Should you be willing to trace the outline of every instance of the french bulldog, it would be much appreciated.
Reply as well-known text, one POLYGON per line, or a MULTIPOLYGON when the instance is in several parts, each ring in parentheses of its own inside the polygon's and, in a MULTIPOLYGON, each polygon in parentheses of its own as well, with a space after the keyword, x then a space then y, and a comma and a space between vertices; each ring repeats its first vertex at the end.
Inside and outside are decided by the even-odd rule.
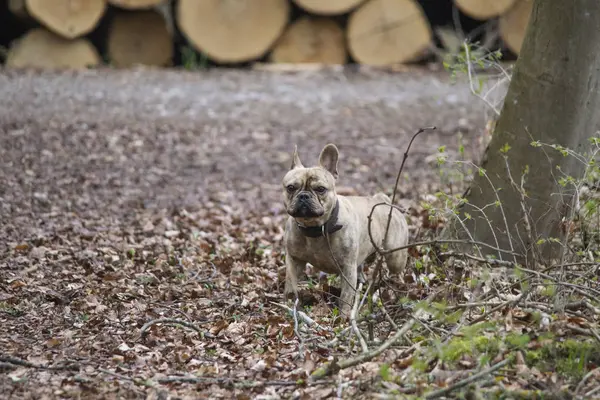
MULTIPOLYGON (((358 279, 359 269, 368 258, 375 255, 376 250, 369 237, 368 228, 368 217, 373 207, 379 203, 392 204, 390 199, 385 193, 378 193, 372 196, 345 196, 336 194, 336 181, 338 177, 338 166, 339 150, 334 144, 327 144, 321 151, 318 166, 304 167, 299 158, 297 146, 295 146, 291 168, 282 179, 284 205, 289 216, 286 222, 284 239, 286 271, 285 284, 285 298, 298 295, 297 283, 299 275, 303 274, 307 262, 322 272, 341 275, 341 284, 340 309, 342 316, 349 317, 353 304, 358 279)), ((371 231, 374 241, 380 248, 391 249, 408 244, 409 233, 406 219, 400 210, 393 208, 387 239, 384 239, 390 207, 382 204, 376 208, 372 216, 371 231)), ((389 271, 402 276, 406 265, 408 253, 405 249, 384 255, 389 271)))

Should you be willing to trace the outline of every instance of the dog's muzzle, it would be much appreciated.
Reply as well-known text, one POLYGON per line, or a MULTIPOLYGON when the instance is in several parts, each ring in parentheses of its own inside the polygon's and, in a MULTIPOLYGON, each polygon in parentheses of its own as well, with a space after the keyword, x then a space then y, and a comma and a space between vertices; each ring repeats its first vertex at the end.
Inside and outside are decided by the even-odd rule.
POLYGON ((293 211, 290 215, 296 218, 308 218, 319 217, 324 214, 324 210, 320 206, 320 210, 315 210, 314 203, 310 195, 306 192, 301 192, 296 196, 295 206, 293 207, 293 211))

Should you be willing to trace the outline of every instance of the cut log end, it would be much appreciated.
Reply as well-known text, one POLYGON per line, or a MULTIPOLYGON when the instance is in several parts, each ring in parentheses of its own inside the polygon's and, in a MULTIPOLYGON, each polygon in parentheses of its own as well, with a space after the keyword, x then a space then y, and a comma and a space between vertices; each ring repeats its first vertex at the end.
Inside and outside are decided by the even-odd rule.
POLYGON ((118 67, 128 67, 136 65, 159 66, 167 66, 171 64, 174 51, 173 42, 168 29, 167 23, 161 14, 151 10, 146 11, 116 13, 111 23, 108 38, 108 55, 111 63, 118 67))
POLYGON ((516 0, 454 0, 455 4, 462 12, 471 17, 478 20, 485 20, 496 17, 505 13, 513 6, 516 0))
POLYGON ((514 6, 506 13, 501 16, 499 20, 499 29, 501 38, 506 47, 517 55, 520 53, 521 48, 526 32, 533 5, 533 0, 517 0, 514 6))
POLYGON ((363 0, 294 0, 295 3, 306 11, 319 15, 327 15, 327 16, 343 14, 348 12, 357 7, 361 3, 365 1, 363 0))
POLYGON ((345 46, 345 41, 343 29, 335 21, 325 18, 317 18, 305 16, 299 19, 289 26, 282 36, 277 42, 270 56, 271 61, 277 63, 288 63, 292 64, 303 63, 310 63, 331 65, 332 64, 345 64, 347 57, 347 52, 345 46))
POLYGON ((288 0, 240 0, 233 2, 226 2, 219 0, 180 0, 178 4, 176 18, 179 27, 190 43, 199 51, 204 53, 216 62, 225 63, 237 63, 255 60, 261 57, 267 52, 282 33, 288 20, 289 10, 288 0))
POLYGON ((26 8, 30 15, 51 31, 65 38, 72 39, 86 34, 90 32, 96 27, 106 8, 106 0, 88 0, 84 1, 62 0, 26 0, 26 8))
POLYGON ((348 22, 347 39, 350 53, 357 62, 368 65, 382 66, 412 62, 420 58, 432 44, 432 34, 430 25, 420 5, 414 0, 370 0, 352 13, 348 22))
POLYGON ((101 58, 94 46, 86 39, 82 38, 70 40, 61 37, 43 28, 37 28, 28 32, 22 37, 14 42, 8 52, 6 62, 7 67, 20 68, 25 68, 29 67, 38 68, 59 69, 63 68, 68 69, 81 69, 96 66, 101 63, 101 58))
POLYGON ((108 0, 108 3, 116 7, 125 9, 134 10, 149 9, 153 7, 158 6, 166 0, 108 0))

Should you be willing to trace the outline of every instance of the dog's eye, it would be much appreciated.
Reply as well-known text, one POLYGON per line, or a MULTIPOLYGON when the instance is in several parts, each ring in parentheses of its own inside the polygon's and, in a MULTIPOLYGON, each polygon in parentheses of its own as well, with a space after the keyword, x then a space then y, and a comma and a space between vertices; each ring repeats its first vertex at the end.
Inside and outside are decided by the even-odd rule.
POLYGON ((327 189, 325 187, 321 186, 320 186, 316 188, 315 187, 315 191, 320 194, 321 194, 325 193, 327 189))
POLYGON ((296 189, 294 185, 288 185, 286 188, 289 193, 293 193, 296 189))

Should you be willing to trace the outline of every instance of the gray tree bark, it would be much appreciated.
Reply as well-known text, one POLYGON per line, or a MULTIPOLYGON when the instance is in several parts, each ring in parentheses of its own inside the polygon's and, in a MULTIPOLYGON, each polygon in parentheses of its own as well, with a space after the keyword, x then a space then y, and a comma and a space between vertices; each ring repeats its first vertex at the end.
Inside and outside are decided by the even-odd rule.
MULTIPOLYGON (((450 223, 447 233, 456 237, 475 240, 508 250, 512 248, 520 255, 518 262, 531 264, 533 245, 541 239, 563 237, 563 218, 569 218, 574 193, 572 187, 562 187, 557 181, 564 173, 575 178, 581 178, 585 170, 585 165, 552 149, 531 147, 531 141, 561 145, 583 154, 590 146, 589 139, 600 131, 600 0, 535 0, 526 35, 494 133, 481 166, 486 171, 487 177, 476 173, 473 183, 466 196, 469 203, 459 209, 461 219, 465 219, 465 212, 472 216, 461 225, 456 219, 450 223), (511 185, 502 151, 506 143, 511 149, 506 153, 512 178, 520 185, 523 171, 528 167, 524 188, 527 194, 525 207, 530 216, 533 240, 528 236, 521 205, 522 195, 511 185), (494 206, 498 196, 502 207, 494 206)), ((562 246, 551 242, 538 247, 538 255, 546 261, 558 257, 562 246)), ((514 257, 491 249, 482 248, 483 252, 512 261, 514 257)))

